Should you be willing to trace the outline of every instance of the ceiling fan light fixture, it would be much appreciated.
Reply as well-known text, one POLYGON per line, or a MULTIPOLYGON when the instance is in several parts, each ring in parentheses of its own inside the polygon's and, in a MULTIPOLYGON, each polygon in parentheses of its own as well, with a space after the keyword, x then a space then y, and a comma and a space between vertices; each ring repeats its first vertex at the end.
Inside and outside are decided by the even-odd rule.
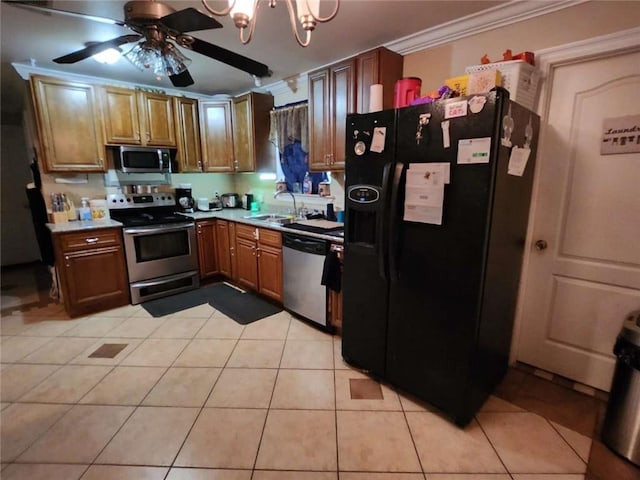
POLYGON ((160 59, 160 52, 157 47, 151 46, 147 40, 142 42, 138 43, 128 52, 124 56, 125 58, 141 71, 152 68, 160 59))
MULTIPOLYGON (((291 27, 297 42, 300 46, 305 47, 310 44, 311 34, 318 23, 325 23, 331 21, 338 14, 340 0, 334 0, 334 7, 330 15, 326 17, 320 17, 320 0, 283 0, 287 7, 289 14, 291 27), (304 40, 298 31, 298 27, 297 20, 306 34, 304 40)), ((204 7, 207 11, 217 16, 231 15, 236 27, 240 28, 240 39, 243 44, 250 42, 254 33, 257 16, 257 10, 260 4, 259 0, 228 0, 228 7, 218 11, 208 5, 209 0, 201 0, 204 7), (245 37, 245 29, 249 32, 245 37)), ((274 9, 277 0, 269 0, 269 6, 274 9)))
MULTIPOLYGON (((172 44, 167 42, 162 52, 161 59, 163 74, 169 76, 177 75, 185 71, 192 61, 187 57, 172 44)), ((154 70, 157 76, 162 74, 154 70)))
POLYGON ((109 48, 93 55, 92 54, 92 58, 99 63, 104 64, 110 65, 114 64, 121 58, 122 54, 122 50, 119 48, 109 48))

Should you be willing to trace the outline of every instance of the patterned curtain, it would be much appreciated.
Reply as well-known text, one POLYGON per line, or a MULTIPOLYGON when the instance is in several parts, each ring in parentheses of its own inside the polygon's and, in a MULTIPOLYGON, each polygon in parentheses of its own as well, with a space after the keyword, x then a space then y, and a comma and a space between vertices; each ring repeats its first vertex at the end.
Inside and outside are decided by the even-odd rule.
MULTIPOLYGON (((281 167, 284 174, 288 190, 293 192, 293 183, 302 183, 305 175, 308 171, 308 106, 306 101, 298 104, 274 108, 270 114, 270 139, 277 147, 279 152, 281 167)), ((310 173, 312 184, 312 193, 317 193, 319 182, 328 180, 326 173, 310 173)))

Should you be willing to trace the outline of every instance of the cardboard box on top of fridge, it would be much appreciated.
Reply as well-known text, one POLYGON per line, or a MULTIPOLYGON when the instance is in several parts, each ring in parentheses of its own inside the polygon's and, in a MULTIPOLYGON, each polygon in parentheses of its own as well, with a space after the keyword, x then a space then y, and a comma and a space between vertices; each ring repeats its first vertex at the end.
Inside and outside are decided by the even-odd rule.
POLYGON ((535 109, 537 98, 537 88, 540 75, 538 70, 534 66, 527 62, 522 60, 507 61, 490 63, 466 67, 465 72, 469 74, 486 71, 500 71, 502 75, 501 86, 508 90, 510 94, 510 99, 522 105, 531 110, 535 109))
POLYGON ((495 87, 502 85, 502 73, 498 70, 486 70, 469 74, 468 86, 467 89, 468 95, 488 92, 495 87))
POLYGON ((462 75, 460 76, 454 77, 446 79, 444 83, 452 90, 460 94, 458 96, 464 96, 468 95, 467 90, 469 75, 462 75))

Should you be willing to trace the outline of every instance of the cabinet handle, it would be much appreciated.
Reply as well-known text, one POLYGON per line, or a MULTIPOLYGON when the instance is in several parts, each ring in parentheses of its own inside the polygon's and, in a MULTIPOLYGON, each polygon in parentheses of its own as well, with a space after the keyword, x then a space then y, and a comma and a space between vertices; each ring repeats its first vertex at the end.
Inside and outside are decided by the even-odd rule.
POLYGON ((69 255, 65 256, 65 265, 68 269, 71 266, 69 262, 69 256, 67 256, 69 255))
POLYGON ((256 256, 259 258, 261 257, 261 249, 259 248, 256 250, 257 254, 256 256))
POLYGON ((150 133, 148 132, 146 132, 146 140, 149 141, 150 139, 150 133))
POLYGON ((136 140, 140 140, 140 134, 137 130, 134 135, 134 137, 136 140))
POLYGON ((88 244, 94 244, 98 242, 99 240, 99 238, 97 237, 92 237, 90 238, 86 238, 85 241, 88 244))

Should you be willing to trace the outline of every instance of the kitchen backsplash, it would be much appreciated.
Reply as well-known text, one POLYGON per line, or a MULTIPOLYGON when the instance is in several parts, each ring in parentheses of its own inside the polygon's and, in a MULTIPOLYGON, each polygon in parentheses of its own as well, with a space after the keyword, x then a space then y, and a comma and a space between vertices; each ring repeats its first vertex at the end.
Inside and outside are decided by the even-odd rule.
MULTIPOLYGON (((279 210, 286 206, 285 202, 274 199, 275 185, 275 180, 261 180, 259 174, 251 173, 241 174, 197 173, 190 174, 171 174, 171 185, 158 185, 159 192, 172 191, 181 184, 190 184, 195 198, 205 197, 213 200, 216 191, 220 194, 232 192, 242 195, 246 193, 253 193, 255 198, 261 205, 261 210, 274 209, 279 210)), ((117 186, 105 187, 105 176, 101 174, 89 174, 70 177, 42 174, 43 194, 49 208, 50 193, 64 192, 69 195, 75 205, 80 205, 80 197, 88 197, 92 199, 103 198, 108 194, 117 192, 117 186), (86 179, 86 183, 56 183, 56 178, 64 179, 77 182, 86 179)), ((332 177, 331 188, 332 203, 341 210, 344 206, 344 172, 338 172, 332 177)), ((326 201, 319 197, 315 199, 308 199, 306 203, 298 201, 299 205, 303 204, 309 208, 324 210, 326 201)), ((145 184, 142 176, 139 184, 145 184)))

